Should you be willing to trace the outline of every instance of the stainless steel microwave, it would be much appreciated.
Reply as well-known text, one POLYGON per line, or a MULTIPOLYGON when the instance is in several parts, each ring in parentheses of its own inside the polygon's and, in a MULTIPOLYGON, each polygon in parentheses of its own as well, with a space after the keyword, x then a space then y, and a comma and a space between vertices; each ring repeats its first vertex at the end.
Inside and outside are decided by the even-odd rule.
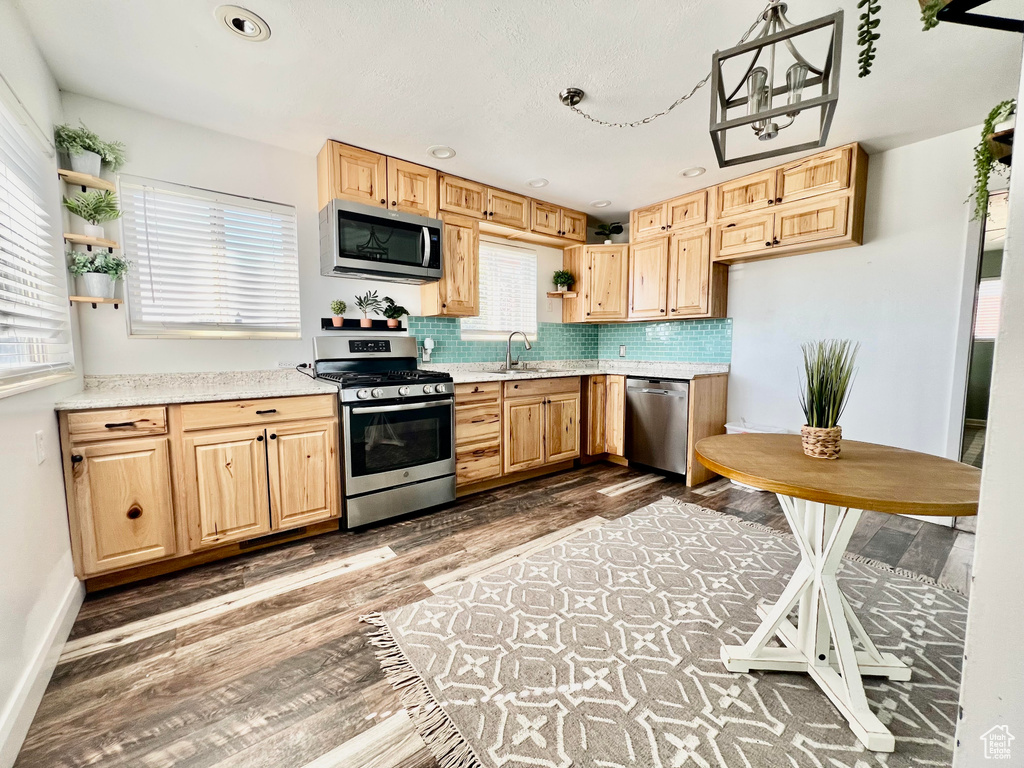
POLYGON ((321 274, 327 276, 369 277, 404 283, 425 283, 439 280, 442 275, 442 222, 436 219, 398 212, 363 204, 334 199, 321 210, 319 219, 320 235, 321 274))

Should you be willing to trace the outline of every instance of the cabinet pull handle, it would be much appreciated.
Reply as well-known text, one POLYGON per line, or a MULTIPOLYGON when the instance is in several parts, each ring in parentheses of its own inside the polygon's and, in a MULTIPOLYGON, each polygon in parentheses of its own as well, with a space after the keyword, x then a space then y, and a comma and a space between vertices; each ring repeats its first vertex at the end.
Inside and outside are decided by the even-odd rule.
POLYGON ((263 442, 264 438, 263 435, 260 435, 256 437, 257 442, 263 442))
POLYGON ((72 464, 76 464, 82 462, 83 460, 83 456, 79 455, 73 455, 70 457, 72 464))
POLYGON ((731 223, 727 225, 726 224, 726 228, 731 228, 736 226, 736 224, 735 223, 731 223))
POLYGON ((104 428, 110 429, 128 427, 133 427, 137 424, 135 421, 125 421, 127 422, 109 423, 104 424, 104 428))
POLYGON ((134 503, 127 511, 127 515, 128 519, 135 520, 142 516, 143 511, 141 507, 134 503))
POLYGON ((263 415, 276 413, 278 409, 267 409, 263 410, 257 410, 255 415, 263 415))
POLYGON ((475 456, 483 456, 487 450, 483 449, 478 449, 473 452, 474 457, 475 456))

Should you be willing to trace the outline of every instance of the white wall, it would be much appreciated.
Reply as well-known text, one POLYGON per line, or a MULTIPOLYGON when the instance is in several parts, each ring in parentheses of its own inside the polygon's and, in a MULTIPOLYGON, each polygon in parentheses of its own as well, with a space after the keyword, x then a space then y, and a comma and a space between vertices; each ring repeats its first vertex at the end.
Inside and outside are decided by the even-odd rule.
POLYGON ((860 342, 859 370, 843 422, 844 437, 887 444, 947 456, 954 385, 963 386, 953 368, 961 313, 970 208, 963 203, 972 188, 972 152, 979 130, 970 129, 870 156, 864 246, 738 265, 730 269, 729 314, 734 320, 729 417, 798 429, 803 420, 797 397, 801 342, 824 337, 850 338, 860 342))
MULTIPOLYGON (((55 663, 54 648, 60 648, 82 597, 81 587, 73 576, 54 402, 80 389, 80 375, 69 381, 0 399, 0 527, 0 563, 4 564, 0 594, 0 766, 11 766, 55 663), (37 430, 43 433, 45 461, 37 465, 34 441, 37 430)), ((60 119, 59 96, 54 82, 19 15, 8 1, 0 2, 0 73, 45 133, 50 133, 52 122, 60 119)), ((55 212, 57 186, 54 174, 55 212)))
MULTIPOLYGON (((974 558, 963 677, 960 700, 962 718, 958 724, 954 766, 962 768, 992 764, 984 758, 982 736, 993 727, 1006 726, 1014 739, 1010 758, 1001 762, 1006 765, 1020 765, 1024 754, 1024 660, 1021 633, 1024 616, 1024 560, 1019 549, 1024 538, 1024 517, 1021 513, 1020 473, 1024 463, 1024 402, 1020 399, 1024 386, 1024 173, 1011 177, 1009 218, 1002 275, 1003 292, 1000 332, 996 342, 985 457, 974 558)), ((1024 70, 1023 66, 1018 104, 1024 103, 1024 70)))

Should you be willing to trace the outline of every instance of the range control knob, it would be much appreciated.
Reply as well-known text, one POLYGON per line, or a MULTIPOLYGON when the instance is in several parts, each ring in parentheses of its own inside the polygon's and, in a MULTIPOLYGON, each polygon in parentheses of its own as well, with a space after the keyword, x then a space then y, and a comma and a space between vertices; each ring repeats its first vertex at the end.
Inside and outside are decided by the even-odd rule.
POLYGON ((405 396, 409 395, 410 391, 410 386, 401 386, 398 390, 398 394, 401 396, 405 396))
POLYGON ((372 390, 371 394, 373 398, 378 398, 383 397, 384 393, 383 389, 379 388, 376 388, 372 390))
POLYGON ((441 393, 445 393, 447 390, 445 385, 443 384, 438 384, 435 388, 435 392, 441 394, 441 393))
POLYGON ((358 399, 365 399, 370 397, 370 390, 365 389, 361 389, 357 391, 356 395, 358 399))
POLYGON ((433 385, 428 384, 423 386, 423 392, 427 394, 431 394, 434 390, 434 385, 433 385))

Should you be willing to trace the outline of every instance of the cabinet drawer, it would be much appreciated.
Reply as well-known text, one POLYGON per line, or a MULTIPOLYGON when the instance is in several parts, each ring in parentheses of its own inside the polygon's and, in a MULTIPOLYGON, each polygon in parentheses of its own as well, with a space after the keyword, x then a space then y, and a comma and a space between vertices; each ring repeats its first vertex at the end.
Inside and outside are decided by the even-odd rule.
POLYGON ((579 392, 580 384, 579 376, 562 378, 540 379, 504 383, 504 394, 506 398, 527 397, 549 394, 579 392))
POLYGON ((334 404, 337 399, 335 395, 318 395, 215 402, 181 405, 182 428, 186 431, 277 422, 287 420, 329 418, 334 415, 334 404))
POLYGON ((487 383, 473 383, 457 384, 455 387, 455 397, 457 405, 464 405, 469 404, 500 400, 502 382, 489 382, 487 383))
POLYGON ((488 444, 474 444, 458 450, 456 454, 456 480, 457 486, 499 477, 501 473, 501 456, 500 443, 496 442, 488 444))
POLYGON ((166 407, 159 406, 85 411, 69 413, 67 417, 69 435, 74 442, 81 442, 112 439, 116 438, 163 434, 167 432, 166 407))
POLYGON ((485 441, 496 441, 500 440, 501 412, 500 403, 496 402, 476 405, 456 406, 455 415, 456 445, 460 445, 485 441))

